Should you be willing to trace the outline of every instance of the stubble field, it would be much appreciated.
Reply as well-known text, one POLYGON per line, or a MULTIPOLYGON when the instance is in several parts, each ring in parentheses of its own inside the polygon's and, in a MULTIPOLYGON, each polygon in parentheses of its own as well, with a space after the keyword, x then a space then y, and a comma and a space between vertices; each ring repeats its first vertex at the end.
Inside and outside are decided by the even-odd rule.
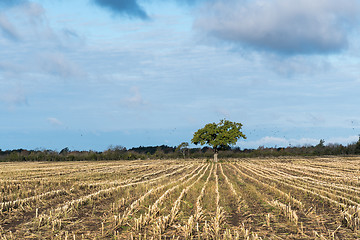
POLYGON ((360 239, 360 158, 350 158, 278 159, 242 159, 213 163, 200 160, 118 161, 90 162, 44 162, 0 163, 0 239, 203 239, 360 239))

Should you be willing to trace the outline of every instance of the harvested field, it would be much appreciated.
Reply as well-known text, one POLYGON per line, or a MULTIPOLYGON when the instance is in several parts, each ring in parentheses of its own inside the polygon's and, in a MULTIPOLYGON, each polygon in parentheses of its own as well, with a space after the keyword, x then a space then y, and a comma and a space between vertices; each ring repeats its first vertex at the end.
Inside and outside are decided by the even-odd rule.
POLYGON ((90 162, 32 162, 0 163, 0 239, 230 239, 360 239, 360 158, 356 157, 338 158, 316 158, 238 159, 216 163, 212 163, 200 160, 114 161, 90 162))

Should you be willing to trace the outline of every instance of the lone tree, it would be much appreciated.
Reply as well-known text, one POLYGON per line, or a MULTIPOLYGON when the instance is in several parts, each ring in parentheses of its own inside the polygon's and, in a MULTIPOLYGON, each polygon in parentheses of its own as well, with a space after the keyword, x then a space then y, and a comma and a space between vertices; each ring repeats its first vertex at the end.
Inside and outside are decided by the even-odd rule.
POLYGON ((191 141, 193 143, 196 145, 199 144, 203 145, 206 144, 212 147, 214 151, 214 161, 217 162, 217 158, 219 150, 225 150, 230 148, 230 146, 236 144, 237 140, 241 138, 246 139, 246 136, 241 132, 242 124, 223 119, 218 123, 210 123, 205 125, 205 127, 200 129, 195 132, 191 141))
POLYGON ((189 143, 186 142, 182 142, 176 149, 176 151, 178 151, 182 153, 185 160, 186 155, 186 151, 188 151, 188 149, 189 143))

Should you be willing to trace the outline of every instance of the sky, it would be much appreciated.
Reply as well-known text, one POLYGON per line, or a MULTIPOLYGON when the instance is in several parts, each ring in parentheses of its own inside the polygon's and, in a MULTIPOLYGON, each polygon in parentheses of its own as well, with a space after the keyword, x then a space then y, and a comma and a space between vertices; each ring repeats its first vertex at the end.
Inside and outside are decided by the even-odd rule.
POLYGON ((106 150, 111 144, 128 147, 164 145, 175 146, 185 141, 190 142, 194 132, 208 123, 225 119, 242 123, 247 140, 238 140, 239 148, 276 147, 315 145, 323 138, 326 143, 348 144, 358 140, 360 132, 360 31, 360 0, 299 0, 295 2, 287 0, 41 0, 0 0, 0 149, 45 149, 60 150, 68 146, 71 150, 106 150))

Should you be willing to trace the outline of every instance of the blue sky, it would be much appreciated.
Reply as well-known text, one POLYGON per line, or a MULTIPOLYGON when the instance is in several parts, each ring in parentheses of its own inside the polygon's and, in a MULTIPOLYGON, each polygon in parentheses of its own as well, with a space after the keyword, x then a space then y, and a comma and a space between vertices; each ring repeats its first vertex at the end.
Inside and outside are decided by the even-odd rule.
POLYGON ((190 142, 193 133, 208 122, 217 122, 223 118, 243 123, 243 129, 248 138, 237 143, 242 148, 256 148, 260 146, 279 146, 317 144, 321 138, 327 143, 347 144, 356 141, 360 132, 359 90, 360 86, 360 42, 360 0, 337 1, 333 0, 299 0, 296 4, 286 0, 78 0, 0 0, 0 149, 49 149, 60 150, 65 147, 78 150, 106 150, 110 144, 128 147, 166 144, 174 147, 184 141, 190 142))

